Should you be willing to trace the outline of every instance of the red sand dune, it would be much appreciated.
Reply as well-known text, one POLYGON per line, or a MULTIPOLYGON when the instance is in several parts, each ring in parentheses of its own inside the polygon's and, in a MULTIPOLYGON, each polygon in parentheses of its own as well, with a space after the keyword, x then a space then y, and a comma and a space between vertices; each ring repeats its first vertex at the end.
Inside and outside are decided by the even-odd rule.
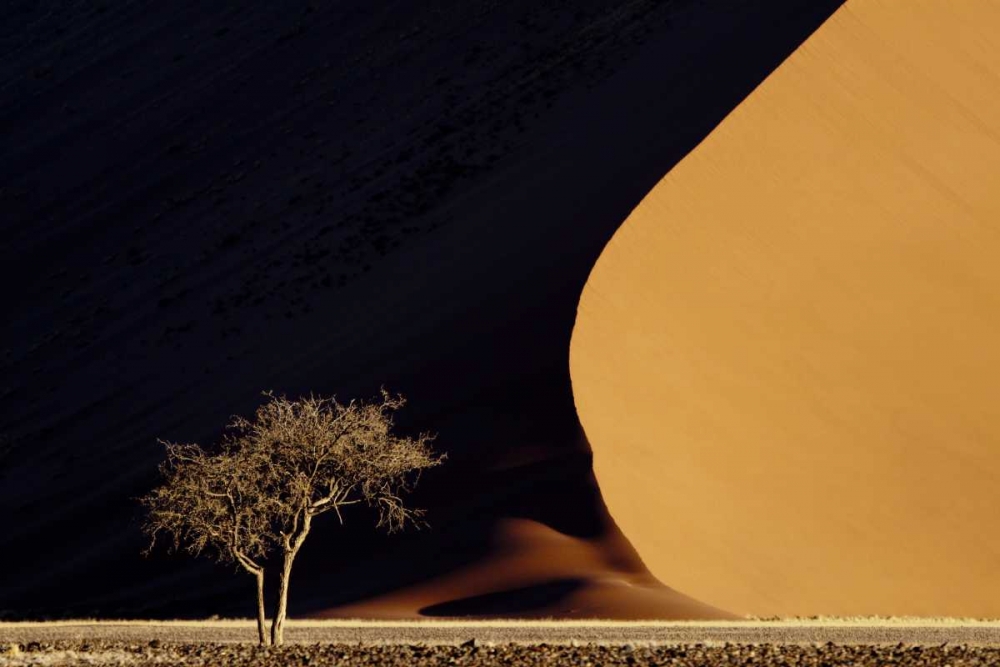
POLYGON ((231 414, 252 411, 262 389, 360 396, 386 386, 411 398, 400 427, 436 431, 450 463, 425 479, 414 501, 428 508, 432 530, 390 538, 373 536, 364 514, 353 514, 342 531, 319 525, 299 558, 290 601, 292 616, 356 609, 375 616, 447 613, 698 616, 716 613, 654 583, 606 513, 574 406, 567 357, 577 303, 588 273, 608 239, 650 188, 830 13, 839 2, 610 3, 600 2, 264 3, 241 9, 222 3, 182 0, 168 3, 13 4, 0 12, 0 127, 5 128, 0 171, 0 226, 5 314, 0 336, 0 517, 0 612, 15 615, 173 616, 246 613, 249 583, 210 564, 162 554, 143 560, 134 498, 150 488, 161 453, 156 437, 211 442, 231 414))
POLYGON ((722 618, 728 615, 665 587, 647 573, 626 541, 617 533, 588 541, 561 533, 537 522, 519 519, 499 521, 492 534, 490 549, 485 556, 446 574, 388 594, 341 607, 319 615, 323 617, 355 617, 394 618, 420 616, 442 617, 469 616, 535 617, 539 616, 638 619, 660 618, 667 614, 675 618, 722 618))
POLYGON ((572 364, 575 398, 594 451, 595 472, 610 511, 653 574, 697 598, 735 612, 766 615, 859 614, 1000 617, 1000 347, 1000 4, 988 2, 906 2, 849 1, 653 189, 607 245, 586 286, 573 339, 572 364))

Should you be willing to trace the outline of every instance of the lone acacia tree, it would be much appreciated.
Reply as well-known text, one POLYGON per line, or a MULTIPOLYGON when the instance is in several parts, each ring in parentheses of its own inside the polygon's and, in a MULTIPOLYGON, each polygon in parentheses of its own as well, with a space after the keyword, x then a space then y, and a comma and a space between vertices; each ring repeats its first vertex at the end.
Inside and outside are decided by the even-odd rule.
POLYGON ((421 471, 439 465, 445 456, 433 454, 428 433, 413 438, 392 434, 394 412, 405 405, 405 398, 383 391, 379 399, 342 404, 334 398, 308 397, 292 400, 270 393, 252 419, 234 417, 218 454, 209 455, 195 445, 168 445, 168 461, 161 468, 166 480, 143 501, 150 510, 145 529, 154 540, 161 530, 171 534, 175 548, 182 546, 197 556, 209 545, 222 560, 231 560, 258 576, 258 629, 261 643, 267 643, 263 628, 263 557, 273 551, 280 552, 281 564, 278 595, 271 627, 271 644, 282 645, 291 573, 294 561, 312 528, 315 516, 332 511, 343 524, 343 509, 362 502, 378 511, 377 527, 393 532, 408 524, 421 525, 424 511, 407 507, 402 497, 416 482, 421 471))

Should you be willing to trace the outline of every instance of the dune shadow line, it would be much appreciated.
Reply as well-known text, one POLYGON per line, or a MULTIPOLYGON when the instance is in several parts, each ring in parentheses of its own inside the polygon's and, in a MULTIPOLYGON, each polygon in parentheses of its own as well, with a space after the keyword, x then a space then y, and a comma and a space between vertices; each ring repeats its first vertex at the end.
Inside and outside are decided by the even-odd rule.
POLYGON ((541 608, 548 608, 585 586, 586 582, 580 578, 568 577, 532 585, 461 598, 424 607, 419 610, 420 615, 436 617, 475 616, 498 616, 522 614, 541 608))

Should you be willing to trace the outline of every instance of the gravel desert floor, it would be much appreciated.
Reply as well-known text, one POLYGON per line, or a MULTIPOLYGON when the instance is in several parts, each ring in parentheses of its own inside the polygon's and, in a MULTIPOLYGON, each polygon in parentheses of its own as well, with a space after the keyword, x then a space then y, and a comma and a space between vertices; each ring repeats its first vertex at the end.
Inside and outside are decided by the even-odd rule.
MULTIPOLYGON (((559 645, 593 644, 598 645, 665 645, 738 643, 743 644, 780 644, 907 645, 935 646, 943 644, 961 644, 1000 647, 1000 621, 945 619, 805 619, 801 620, 690 622, 639 621, 631 622, 590 620, 570 621, 523 620, 469 621, 384 621, 310 620, 288 621, 285 639, 292 644, 432 645, 461 645, 471 640, 480 644, 559 645)), ((0 623, 0 644, 111 642, 125 644, 146 644, 152 641, 164 644, 251 643, 256 641, 255 624, 250 620, 201 621, 65 621, 0 623)))
POLYGON ((1000 622, 918 621, 834 621, 703 623, 573 623, 551 622, 469 623, 465 622, 401 623, 297 622, 287 628, 288 646, 264 649, 253 644, 253 625, 243 621, 147 623, 141 622, 0 623, 0 665, 156 664, 161 665, 544 665, 932 665, 1000 665, 1000 622))
POLYGON ((134 664, 179 665, 567 665, 831 665, 950 665, 954 667, 1000 664, 1000 648, 959 645, 923 646, 919 645, 767 644, 692 644, 649 646, 588 644, 577 646, 545 644, 453 645, 386 645, 294 644, 277 649, 264 649, 245 644, 142 644, 109 641, 83 642, 32 643, 15 653, 0 656, 0 665, 109 665, 134 664))

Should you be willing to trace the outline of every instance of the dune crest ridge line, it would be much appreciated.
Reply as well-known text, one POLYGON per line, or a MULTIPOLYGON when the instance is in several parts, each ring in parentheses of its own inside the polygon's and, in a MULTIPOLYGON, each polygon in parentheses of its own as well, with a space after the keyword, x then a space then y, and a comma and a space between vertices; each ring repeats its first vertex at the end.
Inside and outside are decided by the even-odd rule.
POLYGON ((701 600, 736 612, 763 615, 1000 615, 1000 531, 995 530, 1000 503, 1000 346, 1000 188, 1000 5, 990 2, 942 3, 857 0, 843 6, 648 194, 605 248, 583 291, 570 353, 575 400, 594 453, 595 472, 611 514, 655 575, 701 600))
POLYGON ((726 616, 652 576, 606 512, 575 406, 567 357, 579 295, 599 254, 634 205, 839 5, 841 0, 720 0, 716 2, 475 0, 393 4, 296 0, 243 6, 180 0, 169 3, 21 3, 0 9, 0 117, 7 132, 0 167, 0 255, 7 310, 0 332, 0 514, 9 518, 0 534, 0 613, 22 617, 181 618, 246 615, 254 610, 242 579, 161 551, 143 559, 138 498, 151 490, 164 452, 157 439, 212 444, 231 416, 253 414, 265 389, 287 396, 373 397, 381 385, 408 396, 397 425, 401 433, 433 432, 449 463, 425 475, 412 497, 432 527, 388 537, 374 533, 362 514, 331 531, 318 524, 296 561, 289 617, 441 618, 445 616, 704 619, 726 616))

